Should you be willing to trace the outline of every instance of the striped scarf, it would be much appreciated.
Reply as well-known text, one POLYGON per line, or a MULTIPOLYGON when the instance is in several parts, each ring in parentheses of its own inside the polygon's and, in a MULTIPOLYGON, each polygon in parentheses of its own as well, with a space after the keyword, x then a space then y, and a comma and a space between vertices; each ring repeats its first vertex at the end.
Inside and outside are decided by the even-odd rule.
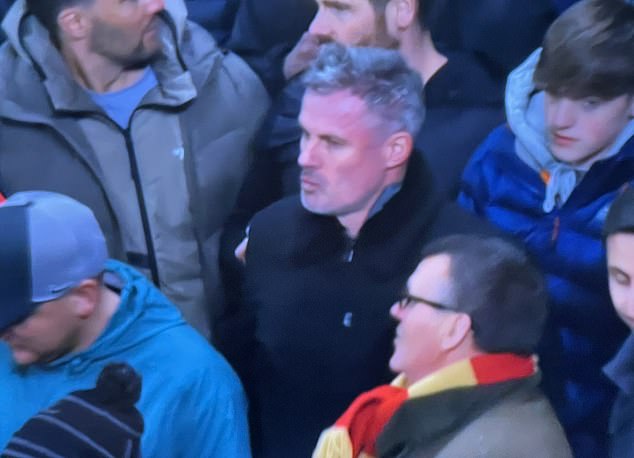
POLYGON ((492 384, 530 377, 537 372, 536 356, 525 357, 512 354, 492 354, 479 356, 457 362, 429 375, 409 386, 404 374, 399 375, 390 385, 384 385, 359 395, 334 425, 322 432, 312 458, 342 458, 371 457, 375 456, 375 443, 382 430, 394 414, 406 400, 428 396, 447 390, 492 384))

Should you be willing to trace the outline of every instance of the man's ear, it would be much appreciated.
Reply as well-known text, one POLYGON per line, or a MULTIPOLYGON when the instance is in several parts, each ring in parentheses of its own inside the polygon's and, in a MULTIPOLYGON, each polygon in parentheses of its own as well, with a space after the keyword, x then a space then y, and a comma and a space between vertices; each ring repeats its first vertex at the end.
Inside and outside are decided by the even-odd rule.
POLYGON ((57 17, 57 24, 60 37, 63 36, 67 37, 73 40, 81 39, 87 36, 89 31, 89 21, 84 10, 79 6, 73 6, 62 9, 57 17))
POLYGON ((403 165, 409 158, 412 152, 413 146, 413 140, 410 134, 404 131, 400 131, 391 135, 385 142, 385 150, 386 166, 389 168, 394 168, 403 165))
POLYGON ((73 289, 71 298, 74 314, 83 320, 91 316, 94 312, 100 299, 101 285, 97 279, 86 279, 73 289))
POLYGON ((409 28, 413 22, 417 21, 418 5, 418 0, 392 0, 394 11, 394 19, 397 29, 401 30, 409 28))
POLYGON ((469 315, 464 313, 453 313, 447 319, 443 326, 446 326, 445 332, 442 333, 441 348, 446 351, 452 350, 460 346, 467 338, 471 332, 472 323, 469 315))

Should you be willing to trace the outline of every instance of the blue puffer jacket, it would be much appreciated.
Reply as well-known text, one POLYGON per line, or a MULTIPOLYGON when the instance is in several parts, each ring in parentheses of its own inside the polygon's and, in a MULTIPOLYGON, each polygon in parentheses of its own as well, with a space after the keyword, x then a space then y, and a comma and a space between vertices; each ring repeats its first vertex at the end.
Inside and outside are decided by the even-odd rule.
MULTIPOLYGON (((507 103, 507 116, 518 136, 506 125, 495 129, 474 154, 464 173, 459 202, 465 208, 483 217, 522 240, 545 274, 551 299, 550 319, 545 333, 540 362, 544 373, 544 386, 565 428, 576 456, 606 456, 606 434, 609 412, 615 394, 613 388, 601 372, 601 368, 617 350, 627 335, 627 331, 615 314, 609 296, 601 231, 609 206, 623 187, 634 184, 634 138, 626 139, 617 153, 593 164, 562 205, 547 213, 543 208, 546 186, 539 173, 520 158, 517 152, 519 138, 529 144, 526 133, 509 108, 517 108, 517 103, 507 103)), ((507 88, 507 97, 516 97, 507 88)), ((533 139, 545 137, 537 134, 533 139)), ((533 88, 527 88, 526 96, 533 88)))
POLYGON ((547 214, 541 209, 546 188, 539 175, 522 161, 514 151, 514 135, 506 125, 494 131, 475 153, 463 176, 463 188, 458 200, 462 206, 487 219, 506 231, 522 239, 545 273, 552 302, 550 325, 545 337, 541 359, 546 389, 574 445, 574 433, 580 428, 588 433, 594 431, 604 440, 609 409, 614 395, 613 390, 601 374, 601 368, 618 349, 627 332, 614 313, 609 297, 605 267, 605 253, 601 238, 601 229, 609 206, 625 183, 634 184, 634 139, 630 140, 617 156, 595 164, 562 207, 547 214))

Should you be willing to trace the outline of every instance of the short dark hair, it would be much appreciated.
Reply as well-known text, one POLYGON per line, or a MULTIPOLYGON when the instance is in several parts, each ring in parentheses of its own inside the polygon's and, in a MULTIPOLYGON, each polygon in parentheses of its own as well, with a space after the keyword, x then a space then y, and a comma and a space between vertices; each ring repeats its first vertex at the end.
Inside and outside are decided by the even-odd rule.
POLYGON ((545 35, 542 52, 533 77, 534 85, 539 89, 561 96, 577 99, 591 96, 595 96, 610 100, 622 95, 634 94, 634 5, 622 0, 581 0, 569 8, 550 26, 545 35))
POLYGON ((606 218, 603 229, 603 236, 606 238, 616 233, 634 233, 634 188, 628 186, 615 200, 612 204, 606 218))
POLYGON ((433 241, 424 248, 423 257, 445 254, 450 258, 451 291, 456 310, 470 315, 476 345, 482 350, 489 353, 511 352, 516 354, 527 355, 535 352, 542 335, 547 314, 548 297, 543 277, 539 270, 533 265, 525 251, 506 240, 496 237, 460 234, 449 236, 433 241))
POLYGON ((52 39, 58 41, 59 39, 57 21, 58 16, 63 9, 80 4, 89 4, 95 1, 93 0, 26 0, 26 9, 36 17, 39 21, 48 31, 52 39))

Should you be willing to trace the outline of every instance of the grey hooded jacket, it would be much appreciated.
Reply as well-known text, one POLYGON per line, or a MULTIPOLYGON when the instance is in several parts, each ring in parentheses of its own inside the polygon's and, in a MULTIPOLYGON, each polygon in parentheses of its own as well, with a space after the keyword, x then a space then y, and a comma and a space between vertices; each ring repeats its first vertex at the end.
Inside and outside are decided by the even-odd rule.
POLYGON ((25 10, 24 0, 18 0, 6 16, 2 26, 9 40, 0 49, 0 193, 7 195, 29 189, 48 190, 66 194, 88 205, 94 212, 106 235, 111 256, 130 263, 150 276, 170 299, 179 306, 190 323, 209 336, 210 323, 221 307, 217 253, 218 233, 233 204, 249 162, 251 139, 268 104, 266 92, 257 77, 241 59, 218 48, 210 35, 200 27, 186 20, 187 13, 182 0, 168 0, 163 14, 163 53, 151 64, 159 85, 148 92, 134 112, 126 130, 117 126, 73 79, 64 61, 39 22, 25 10))

